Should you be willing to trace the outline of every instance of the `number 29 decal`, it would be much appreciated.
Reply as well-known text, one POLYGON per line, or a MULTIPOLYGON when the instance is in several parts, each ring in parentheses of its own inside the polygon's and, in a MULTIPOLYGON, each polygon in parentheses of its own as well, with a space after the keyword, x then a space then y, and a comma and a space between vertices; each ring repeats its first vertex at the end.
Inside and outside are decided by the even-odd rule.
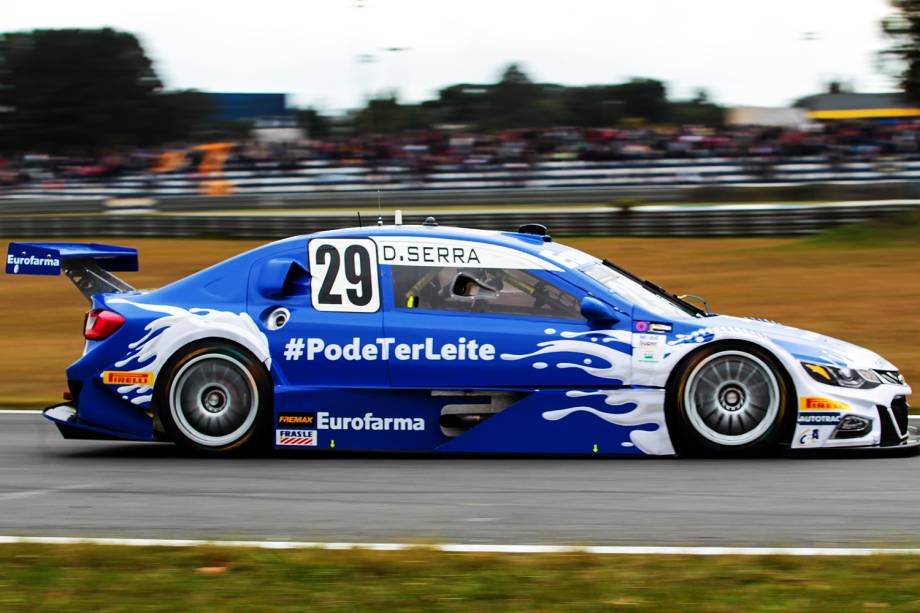
POLYGON ((378 311, 380 303, 376 246, 371 239, 351 238, 330 238, 328 239, 314 239, 309 242, 308 248, 311 279, 311 298, 313 307, 318 311, 368 313, 378 311))

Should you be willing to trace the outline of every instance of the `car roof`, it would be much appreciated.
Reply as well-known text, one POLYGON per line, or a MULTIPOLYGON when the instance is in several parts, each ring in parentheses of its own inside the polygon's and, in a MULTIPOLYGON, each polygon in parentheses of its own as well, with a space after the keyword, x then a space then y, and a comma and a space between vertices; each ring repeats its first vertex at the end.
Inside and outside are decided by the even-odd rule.
POLYGON ((436 238, 474 241, 504 246, 546 259, 545 255, 548 245, 556 246, 550 242, 548 236, 515 232, 505 232, 489 230, 482 230, 450 226, 400 225, 370 225, 372 226, 355 227, 324 231, 292 238, 281 242, 306 238, 326 237, 331 238, 343 237, 414 236, 422 238, 436 238))

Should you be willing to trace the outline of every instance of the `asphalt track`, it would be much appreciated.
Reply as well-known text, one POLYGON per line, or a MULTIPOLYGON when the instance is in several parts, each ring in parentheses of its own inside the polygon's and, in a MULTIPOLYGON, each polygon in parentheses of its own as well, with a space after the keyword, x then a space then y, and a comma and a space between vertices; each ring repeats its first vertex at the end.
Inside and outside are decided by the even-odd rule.
POLYGON ((55 428, 36 414, 0 414, 0 534, 14 535, 229 539, 290 539, 319 541, 436 542, 629 545, 753 546, 917 546, 920 542, 918 470, 920 458, 774 459, 736 461, 669 459, 470 459, 388 456, 314 457, 302 455, 219 460, 184 457, 171 445, 61 440, 55 428))

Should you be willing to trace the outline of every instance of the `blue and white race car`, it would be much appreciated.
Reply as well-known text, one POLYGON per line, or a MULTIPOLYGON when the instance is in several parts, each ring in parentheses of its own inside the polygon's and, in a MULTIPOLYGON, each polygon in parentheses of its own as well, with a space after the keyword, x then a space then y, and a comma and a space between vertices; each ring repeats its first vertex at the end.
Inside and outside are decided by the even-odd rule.
POLYGON ((918 443, 908 438, 908 386, 894 365, 870 351, 832 338, 767 321, 711 314, 610 263, 552 241, 542 226, 528 225, 515 232, 490 232, 439 226, 430 218, 423 226, 377 226, 316 233, 267 244, 156 290, 136 291, 111 273, 137 270, 137 252, 129 248, 79 243, 10 243, 7 274, 66 274, 90 301, 84 355, 67 369, 70 402, 44 411, 65 437, 173 442, 197 452, 225 453, 262 445, 307 450, 383 450, 449 453, 605 455, 765 455, 779 450, 878 449, 916 450, 918 443))

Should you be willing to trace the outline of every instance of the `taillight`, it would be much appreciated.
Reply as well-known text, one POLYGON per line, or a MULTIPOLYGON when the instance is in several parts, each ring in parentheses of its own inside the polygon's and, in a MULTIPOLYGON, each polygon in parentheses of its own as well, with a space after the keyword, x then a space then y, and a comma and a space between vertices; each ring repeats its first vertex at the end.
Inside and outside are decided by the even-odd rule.
POLYGON ((125 321, 124 317, 114 312, 102 309, 95 309, 88 312, 86 315, 84 327, 84 337, 88 340, 102 340, 107 338, 113 334, 125 321))

